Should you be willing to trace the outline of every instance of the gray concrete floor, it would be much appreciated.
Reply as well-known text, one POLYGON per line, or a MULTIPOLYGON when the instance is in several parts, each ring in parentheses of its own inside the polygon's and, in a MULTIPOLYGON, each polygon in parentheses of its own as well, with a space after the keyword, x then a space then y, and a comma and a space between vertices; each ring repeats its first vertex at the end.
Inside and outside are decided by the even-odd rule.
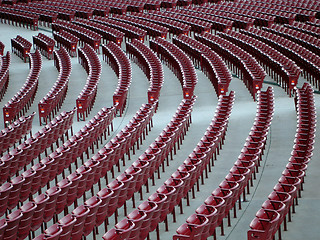
MULTIPOLYGON (((282 88, 273 85, 275 96, 275 112, 269 135, 267 146, 261 168, 250 194, 244 203, 242 210, 238 211, 238 217, 232 220, 232 226, 225 229, 225 236, 218 235, 218 239, 225 239, 232 240, 245 239, 250 222, 277 182, 288 161, 292 149, 296 125, 296 116, 293 99, 288 97, 282 88)), ((184 214, 180 214, 177 208, 177 222, 173 224, 171 215, 169 218, 169 232, 164 231, 164 224, 160 223, 161 239, 171 239, 176 230, 203 202, 225 177, 240 153, 255 117, 256 104, 240 79, 233 78, 229 89, 235 91, 236 98, 230 121, 225 144, 208 179, 205 179, 205 183, 196 194, 196 198, 191 201, 189 206, 184 205, 184 214)), ((319 239, 320 211, 318 206, 320 197, 319 185, 320 165, 319 159, 320 153, 318 146, 319 137, 317 136, 313 159, 308 166, 305 188, 292 220, 288 225, 288 231, 282 233, 283 240, 319 239)), ((165 173, 161 173, 161 179, 156 179, 156 185, 150 187, 150 193, 144 193, 144 201, 166 180, 187 157, 203 135, 213 116, 217 102, 217 97, 211 84, 201 71, 196 70, 199 80, 195 92, 198 97, 192 113, 193 122, 181 147, 177 154, 166 169, 165 173)), ((154 140, 170 121, 182 99, 182 91, 178 80, 167 67, 163 65, 164 71, 164 83, 161 93, 158 112, 154 115, 154 126, 136 154, 130 161, 126 158, 126 164, 116 176, 122 172, 135 161, 154 140)), ((142 71, 132 62, 133 77, 128 99, 128 104, 123 117, 117 117, 114 121, 114 132, 106 139, 109 140, 125 126, 142 104, 147 102, 147 90, 149 83, 142 71)), ((100 57, 102 64, 102 73, 99 85, 97 98, 88 120, 94 116, 102 107, 109 107, 112 103, 112 95, 117 85, 117 80, 116 76, 109 66, 100 57)), ((29 71, 29 65, 13 54, 10 69, 10 80, 7 92, 0 103, 1 109, 8 100, 18 91, 25 81, 29 71)), ((68 93, 61 110, 70 111, 75 105, 75 100, 80 92, 87 78, 86 72, 78 63, 77 58, 72 58, 72 73, 70 79, 68 93)), ((58 76, 58 72, 50 61, 43 57, 43 64, 39 82, 39 86, 34 103, 27 114, 37 111, 37 105, 40 99, 48 92, 58 76)), ((28 40, 32 42, 32 36, 37 34, 38 32, 8 25, 0 24, 0 39, 6 46, 5 51, 11 51, 10 39, 19 34, 28 40)), ((85 125, 86 121, 78 122, 74 119, 73 128, 75 132, 85 125)), ((37 114, 33 123, 33 133, 41 129, 37 114)), ((100 225, 98 239, 101 239, 106 230, 100 225)), ((49 29, 42 28, 39 32, 52 36, 49 29)), ((317 109, 320 104, 320 98, 318 93, 315 97, 317 109)), ((131 200, 127 204, 129 214, 133 210, 131 200)), ((119 209, 119 220, 124 219, 123 209, 119 209)), ((114 226, 114 218, 110 217, 109 229, 114 226)), ((0 117, 0 125, 3 129, 3 116, 1 112, 0 117)), ((149 235, 152 240, 157 238, 154 232, 149 235)), ((298 86, 302 86, 304 79, 300 78, 298 86)), ((137 205, 141 202, 136 193, 137 205)), ((69 206, 69 212, 73 211, 73 206, 69 206)), ((269 84, 264 84, 263 89, 267 88, 269 84)), ((87 193, 85 197, 89 198, 91 194, 87 193)), ((52 220, 47 224, 52 226, 52 220)), ((40 235, 40 229, 35 234, 40 235)), ((86 238, 92 239, 92 234, 86 238)), ((64 216, 61 212, 59 219, 64 216)), ((79 198, 79 205, 83 200, 79 198)), ((94 193, 98 191, 96 186, 94 193)), ((268 76, 267 80, 272 81, 268 76)))

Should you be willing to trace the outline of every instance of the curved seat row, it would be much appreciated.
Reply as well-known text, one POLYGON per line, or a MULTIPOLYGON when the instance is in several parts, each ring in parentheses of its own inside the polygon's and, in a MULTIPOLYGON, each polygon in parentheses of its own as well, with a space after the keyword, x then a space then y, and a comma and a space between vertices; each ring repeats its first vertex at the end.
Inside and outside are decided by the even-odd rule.
POLYGON ((189 34, 190 28, 192 28, 188 25, 187 24, 176 21, 175 20, 157 16, 149 14, 139 13, 132 13, 130 16, 140 19, 152 22, 156 24, 158 24, 165 27, 169 29, 169 33, 173 34, 171 35, 185 34, 189 34))
MULTIPOLYGON (((13 4, 13 6, 10 6, 11 10, 23 15, 18 17, 23 17, 28 19, 20 22, 25 22, 29 23, 28 18, 27 18, 31 12, 37 17, 36 24, 38 24, 38 19, 43 22, 50 24, 54 22, 57 18, 71 21, 75 17, 90 19, 95 15, 98 16, 108 16, 109 13, 114 14, 118 14, 122 15, 127 12, 143 12, 144 9, 149 10, 154 10, 159 11, 161 7, 166 8, 171 8, 177 5, 187 5, 191 4, 191 1, 152 1, 148 0, 143 2, 121 1, 114 2, 110 1, 91 1, 87 2, 69 1, 54 1, 52 2, 44 1, 40 3, 36 3, 28 1, 28 5, 26 4, 13 4)), ((14 15, 15 19, 18 16, 14 15)), ((9 5, 6 6, 8 9, 9 5)))
POLYGON ((73 21, 73 23, 82 26, 100 34, 105 43, 107 43, 107 41, 112 41, 116 43, 117 43, 120 47, 123 40, 125 34, 122 32, 114 28, 110 27, 107 25, 96 22, 86 19, 81 19, 79 18, 73 21))
POLYGON ((11 46, 12 52, 19 56, 22 60, 23 59, 25 63, 29 57, 29 55, 32 45, 32 43, 27 40, 19 35, 16 36, 18 37, 11 39, 11 46))
POLYGON ((114 2, 115 1, 94 0, 95 1, 90 1, 91 5, 93 2, 94 4, 108 6, 110 9, 110 13, 112 14, 123 15, 127 13, 128 12, 142 12, 145 10, 160 10, 160 8, 168 8, 175 7, 177 3, 177 0, 156 0, 158 1, 153 0, 135 1, 121 0, 114 2))
POLYGON ((116 43, 112 42, 108 42, 106 45, 102 45, 102 50, 103 58, 111 67, 115 72, 118 77, 118 85, 113 95, 113 104, 116 108, 121 117, 126 106, 127 98, 128 91, 131 83, 132 78, 132 74, 131 63, 126 55, 116 43))
POLYGON ((194 18, 178 14, 169 10, 168 11, 162 12, 158 11, 156 12, 152 12, 152 14, 158 16, 163 17, 169 19, 173 19, 182 23, 186 23, 186 21, 191 28, 189 29, 195 33, 210 32, 212 27, 212 25, 210 22, 194 18))
MULTIPOLYGON (((56 211, 58 211, 58 205, 56 206, 56 201, 61 200, 62 195, 66 193, 69 188, 71 184, 71 181, 65 179, 57 184, 58 185, 47 190, 46 193, 41 194, 12 213, 8 215, 5 219, 0 220, 1 229, 2 231, 1 233, 4 239, 14 239, 18 238, 23 239, 28 236, 30 230, 35 231, 40 227, 42 223, 50 220, 56 211), (60 193, 60 199, 58 197, 60 193)), ((79 176, 81 171, 86 167, 83 166, 79 171, 79 176)), ((39 178, 38 181, 39 182, 44 179, 39 178)), ((85 187, 82 181, 81 185, 85 187)), ((80 191, 80 187, 77 189, 80 191)), ((59 164, 64 164, 63 162, 59 164)), ((61 211, 64 209, 62 207, 61 211)), ((37 176, 37 173, 34 175, 37 176)))
MULTIPOLYGON (((46 230, 44 234, 51 230, 49 229, 53 226, 60 229, 59 236, 63 239, 71 239, 69 238, 79 239, 83 236, 87 236, 91 233, 95 226, 98 226, 105 222, 107 218, 117 212, 117 209, 124 205, 126 201, 133 197, 133 194, 141 189, 143 184, 147 182, 148 178, 152 177, 155 171, 162 163, 173 148, 177 141, 180 141, 181 136, 191 113, 192 107, 195 99, 190 99, 186 100, 183 100, 179 107, 174 119, 162 132, 155 143, 150 145, 149 149, 123 173, 96 194, 82 205, 74 209, 72 213, 59 220, 57 224, 53 225, 46 230), (66 218, 75 218, 74 222, 69 228, 69 224, 64 224, 66 218), (92 200, 94 200, 94 208, 87 203, 92 200), (176 117, 181 116, 179 121, 176 117), (178 125, 174 127, 174 122, 178 125), (156 144, 159 144, 158 148, 156 144)), ((87 179, 87 175, 83 174, 86 183, 84 187, 89 185, 91 188, 93 176, 100 176, 98 168, 92 168, 92 172, 98 172, 91 175, 91 181, 87 179)), ((83 187, 79 188, 76 191, 80 191, 83 187)), ((103 164, 107 164, 106 160, 103 164)), ((71 199, 69 196, 68 201, 71 199)))
POLYGON ((10 7, 1 4, 0 9, 0 15, 1 23, 11 24, 17 26, 21 26, 29 28, 33 30, 38 30, 38 22, 39 16, 33 13, 20 11, 10 7))
POLYGON ((264 14, 260 12, 252 11, 249 10, 244 8, 240 8, 232 5, 234 4, 232 3, 226 2, 225 4, 221 4, 221 3, 213 5, 211 6, 215 9, 219 9, 219 10, 233 13, 237 15, 249 17, 254 19, 254 20, 253 24, 256 26, 268 26, 273 23, 274 23, 275 19, 275 16, 269 15, 264 14))
POLYGON ((9 69, 11 62, 11 56, 9 50, 4 56, 0 55, 0 100, 2 99, 7 89, 9 82, 9 69))
POLYGON ((122 0, 117 2, 111 1, 107 1, 107 4, 114 10, 111 12, 119 15, 123 15, 127 12, 143 12, 143 10, 156 10, 156 11, 160 10, 161 5, 163 1, 159 0, 152 0, 138 1, 134 1, 122 0))
MULTIPOLYGON (((257 92, 261 89, 266 74, 264 70, 255 59, 251 55, 241 48, 233 44, 233 43, 218 36, 207 33, 204 34, 196 36, 196 39, 205 44, 216 51, 219 55, 225 59, 227 63, 233 67, 233 69, 236 69, 236 72, 244 82, 249 91, 255 101, 257 92)), ((221 33, 222 36, 225 33, 221 33)))
POLYGON ((145 30, 150 37, 155 37, 159 36, 166 39, 169 29, 158 24, 144 20, 135 18, 135 17, 128 15, 114 15, 116 16, 112 16, 112 19, 124 22, 140 28, 145 30))
POLYGON ((308 50, 302 46, 282 37, 261 29, 252 28, 242 32, 259 40, 264 42, 277 49, 284 54, 296 62, 303 70, 304 75, 306 75, 308 81, 309 81, 316 85, 320 90, 320 83, 319 85, 320 77, 320 57, 314 53, 308 50))
POLYGON ((116 224, 114 228, 108 231, 102 238, 106 240, 113 239, 145 239, 151 231, 157 228, 157 239, 161 239, 157 227, 160 222, 165 221, 167 231, 168 229, 167 214, 172 213, 175 219, 175 206, 180 205, 182 211, 182 200, 185 196, 189 202, 188 192, 194 188, 195 183, 199 184, 199 178, 203 176, 204 170, 207 174, 207 167, 211 172, 211 164, 213 164, 213 160, 222 144, 228 125, 228 121, 232 108, 234 100, 234 94, 232 91, 229 96, 220 96, 217 108, 213 119, 203 137, 193 151, 171 176, 170 178, 165 181, 163 185, 159 187, 157 191, 149 196, 148 200, 140 204, 137 208, 127 215, 127 218, 116 224))
POLYGON ((295 21, 291 24, 285 24, 284 26, 288 27, 289 28, 293 28, 291 29, 297 30, 316 37, 319 38, 320 36, 320 26, 318 25, 315 26, 313 25, 302 22, 295 21))
POLYGON ((192 239, 196 240, 205 239, 213 235, 216 240, 216 228, 221 225, 221 235, 224 235, 223 222, 224 217, 228 217, 228 224, 230 227, 230 210, 234 207, 234 217, 236 217, 236 203, 239 199, 239 207, 241 210, 241 196, 243 193, 243 201, 245 201, 245 189, 249 190, 249 183, 260 165, 260 162, 265 146, 269 128, 271 124, 274 108, 274 96, 272 88, 270 87, 264 92, 259 92, 256 116, 255 120, 245 144, 237 160, 225 178, 204 202, 204 203, 197 208, 194 214, 191 215, 187 218, 186 223, 182 224, 176 231, 177 232, 172 238, 176 240, 181 239, 192 239))
POLYGON ((94 104, 97 92, 98 82, 99 84, 102 69, 101 68, 101 63, 99 58, 97 54, 93 48, 89 45, 85 44, 83 48, 78 48, 78 55, 79 63, 83 66, 86 71, 88 75, 85 86, 80 93, 76 100, 77 114, 77 119, 79 122, 80 118, 85 121, 85 117, 87 117, 91 110, 94 104))
POLYGON ((276 8, 269 8, 261 6, 258 6, 259 3, 254 2, 250 1, 246 1, 242 2, 237 2, 229 3, 228 6, 232 6, 232 7, 244 9, 260 13, 266 15, 272 16, 276 17, 274 19, 275 23, 284 24, 288 23, 289 24, 290 24, 296 19, 297 15, 296 13, 290 12, 281 11, 280 9, 276 8))
POLYGON ((283 18, 286 19, 284 14, 280 11, 276 10, 273 12, 268 11, 268 14, 257 8, 256 3, 252 3, 253 6, 256 7, 253 11, 249 5, 249 1, 243 1, 245 2, 228 3, 224 5, 220 3, 215 5, 214 4, 214 9, 221 11, 230 12, 234 14, 246 16, 254 18, 254 25, 257 26, 268 26, 268 25, 273 23, 276 21, 281 22, 278 20, 283 18))
POLYGON ((228 32, 218 35, 237 45, 249 53, 257 59, 264 67, 272 77, 276 79, 277 83, 279 83, 286 91, 290 96, 298 81, 301 70, 296 64, 295 62, 275 49, 271 47, 265 43, 247 35, 234 31, 227 31, 228 32))
POLYGON ((259 239, 272 240, 278 230, 279 235, 279 239, 281 239, 281 230, 280 225, 284 222, 284 230, 287 230, 286 221, 287 215, 290 222, 291 220, 291 207, 294 214, 295 210, 295 205, 298 204, 298 198, 301 197, 301 192, 303 188, 304 179, 309 161, 313 154, 316 125, 316 113, 313 90, 310 84, 306 83, 301 89, 295 89, 296 93, 295 99, 297 115, 297 127, 293 149, 289 162, 278 181, 273 190, 268 196, 268 200, 263 203, 261 209, 257 212, 255 217, 250 224, 250 229, 247 234, 248 239, 259 239))
POLYGON ((93 18, 93 14, 94 10, 90 7, 86 7, 71 3, 70 3, 66 1, 56 1, 50 2, 52 1, 44 3, 47 5, 51 5, 58 8, 59 10, 62 9, 70 9, 74 12, 74 16, 80 18, 90 19, 93 18))
MULTIPOLYGON (((126 14, 129 8, 132 11, 142 11, 143 9, 143 5, 138 3, 136 4, 132 3, 128 4, 128 5, 121 1, 114 2, 108 1, 104 1, 103 3, 108 5, 109 8, 110 6, 110 13, 113 14, 120 14, 118 15, 126 14)), ((100 0, 99 2, 101 2, 100 0)))
MULTIPOLYGON (((194 11, 197 11, 205 14, 212 15, 227 19, 233 21, 233 26, 234 28, 243 29, 247 29, 253 26, 254 24, 255 19, 253 17, 238 15, 234 13, 230 12, 228 12, 212 8, 210 4, 206 5, 207 4, 197 7, 194 8, 190 6, 188 8, 194 11)), ((214 6, 216 5, 211 5, 214 6)))
POLYGON ((30 3, 28 4, 16 4, 11 7, 15 9, 15 10, 19 10, 19 11, 28 13, 32 13, 38 16, 38 21, 44 25, 46 25, 48 26, 57 20, 58 14, 57 12, 48 11, 47 9, 39 9, 31 5, 33 4, 30 3))
POLYGON ((185 16, 198 19, 204 21, 211 23, 211 29, 217 31, 224 31, 227 29, 231 29, 233 25, 233 21, 227 19, 212 15, 205 14, 198 11, 190 8, 188 9, 183 8, 181 9, 173 9, 169 11, 185 16))
POLYGON ((34 164, 33 160, 35 159, 48 148, 60 138, 71 128, 73 121, 73 117, 75 110, 68 112, 69 113, 64 112, 61 114, 47 125, 36 133, 31 137, 27 139, 22 143, 5 155, 0 159, 1 163, 0 168, 1 175, 0 180, 0 185, 7 181, 10 182, 12 177, 15 175, 18 175, 18 172, 23 169, 27 172, 26 166, 30 163, 34 164))
POLYGON ((79 39, 79 38, 72 34, 66 31, 62 30, 53 32, 53 36, 59 48, 63 47, 67 50, 71 57, 73 57, 77 56, 77 46, 79 39))
POLYGON ((48 92, 44 98, 42 98, 38 104, 40 127, 43 121, 47 125, 47 119, 51 120, 59 110, 62 105, 67 93, 68 87, 69 78, 71 74, 72 66, 70 57, 67 51, 64 47, 59 48, 61 49, 53 51, 54 59, 54 63, 59 73, 58 77, 56 81, 49 92, 48 92))
MULTIPOLYGON (((111 12, 118 15, 122 15, 127 13, 128 12, 143 12, 145 6, 144 2, 136 1, 130 1, 122 0, 120 1, 115 2, 111 1, 108 1, 108 5, 110 6, 111 10, 111 12)), ((99 0, 102 1, 104 0, 99 0)))
POLYGON ((311 5, 309 9, 305 8, 302 7, 302 3, 300 2, 294 2, 280 1, 276 0, 276 1, 265 2, 253 1, 248 1, 244 2, 247 4, 251 4, 255 6, 256 6, 273 10, 279 10, 287 14, 293 13, 296 14, 295 20, 303 22, 308 21, 313 21, 316 17, 317 13, 316 11, 312 11, 311 5))
POLYGON ((28 4, 29 7, 31 7, 47 11, 54 12, 58 13, 58 19, 69 21, 72 21, 75 17, 75 11, 72 10, 68 8, 68 9, 57 7, 59 6, 54 6, 49 4, 45 4, 41 2, 37 2, 33 1, 28 4))
POLYGON ((30 63, 29 61, 30 71, 25 83, 19 91, 5 104, 3 108, 4 120, 5 125, 11 122, 19 117, 24 115, 31 105, 35 97, 38 85, 38 81, 42 66, 42 61, 40 52, 37 49, 35 53, 29 53, 30 63))
MULTIPOLYGON (((55 0, 54 3, 59 4, 66 5, 64 4, 69 4, 70 7, 67 7, 73 9, 72 6, 76 6, 82 8, 93 10, 93 15, 100 16, 107 16, 110 12, 110 7, 100 1, 89 1, 81 2, 72 0, 72 1, 59 0, 55 0)), ((50 4, 52 2, 50 1, 45 1, 46 4, 50 4)))
MULTIPOLYGON (((310 9, 316 11, 318 14, 320 10, 320 8, 316 1, 314 0, 304 0, 300 2, 291 2, 286 4, 289 6, 291 6, 295 8, 308 9, 310 9)), ((270 1, 273 2, 276 4, 279 4, 277 3, 282 2, 282 0, 278 0, 280 1, 270 1)))
POLYGON ((92 21, 100 23, 111 27, 117 29, 125 34, 125 39, 134 39, 136 38, 143 42, 144 42, 145 38, 147 34, 147 31, 133 25, 110 18, 97 16, 99 17, 95 17, 92 21))
POLYGON ((148 47, 138 40, 135 39, 131 42, 126 42, 126 51, 128 55, 143 71, 147 77, 150 83, 148 90, 148 103, 152 103, 159 100, 160 93, 163 83, 163 70, 162 65, 160 61, 154 52, 148 47))
POLYGON ((311 21, 305 22, 305 23, 311 26, 308 27, 312 26, 319 27, 320 25, 320 20, 319 22, 320 19, 315 19, 314 21, 310 22, 311 21))
MULTIPOLYGON (((57 183, 57 176, 62 173, 64 179, 65 177, 65 169, 69 168, 72 163, 75 163, 77 168, 78 168, 77 158, 82 156, 85 151, 88 156, 88 148, 92 146, 105 132, 111 124, 115 114, 115 108, 111 108, 109 109, 103 109, 78 132, 69 139, 61 146, 48 156, 44 158, 39 162, 23 173, 19 176, 12 179, 1 186, 2 209, 13 209, 17 206, 19 202, 23 203, 27 199, 38 192, 39 195, 32 200, 41 209, 43 215, 43 207, 47 207, 47 211, 51 212, 45 217, 36 213, 33 220, 37 222, 32 224, 32 231, 38 230, 42 223, 50 220, 55 212, 56 194, 60 192, 60 188, 56 190, 56 187, 49 188, 49 182, 54 179, 57 183), (51 204, 43 205, 36 203, 43 198, 42 190, 46 185, 47 189, 45 198, 49 198, 50 194, 55 194, 50 201, 54 201, 54 205, 51 204)), ((75 174, 70 177, 76 177, 80 176, 92 168, 84 166, 81 166, 75 174)), ((86 185, 86 178, 75 190, 83 191, 86 185)), ((19 227, 19 222, 16 222, 14 226, 19 227)), ((5 218, 10 219, 10 215, 5 218)))
MULTIPOLYGON (((63 15, 68 12, 72 12, 73 17, 72 18, 73 20, 74 16, 82 18, 90 18, 94 15, 103 16, 105 16, 109 14, 110 8, 101 4, 90 2, 63 1, 52 1, 54 2, 43 1, 40 4, 29 1, 27 1, 29 5, 24 5, 23 8, 28 9, 32 12, 35 7, 39 10, 40 8, 39 12, 35 11, 35 12, 40 13, 44 13, 44 15, 41 14, 40 17, 47 17, 52 15, 46 15, 47 9, 45 8, 47 5, 51 5, 51 11, 54 7, 56 11, 59 11, 59 18, 67 20, 71 20, 68 18, 64 18, 63 15)), ((15 9, 16 8, 21 8, 21 4, 14 4, 15 9)), ((43 19, 46 20, 52 20, 50 19, 43 19)), ((47 22, 50 23, 50 21, 47 22)))
POLYGON ((70 9, 75 12, 75 17, 87 19, 91 19, 95 16, 105 16, 109 15, 110 9, 108 6, 89 1, 84 2, 74 1, 54 0, 56 1, 45 1, 42 3, 49 5, 58 6, 59 8, 66 9, 70 9))
POLYGON ((176 45, 188 54, 196 65, 200 66, 202 71, 204 72, 211 82, 215 89, 217 96, 221 95, 225 95, 228 91, 229 86, 231 79, 231 75, 226 65, 219 55, 212 50, 212 49, 198 41, 184 35, 180 35, 177 37, 173 37, 173 43, 176 45))
POLYGON ((32 114, 28 116, 23 116, 18 119, 12 123, 8 125, 9 126, 1 130, 0 134, 0 144, 1 146, 0 153, 1 157, 2 155, 5 151, 7 151, 19 141, 19 143, 24 136, 26 138, 27 133, 31 133, 32 123, 35 113, 32 114))
POLYGON ((79 43, 83 46, 86 44, 90 45, 95 51, 99 52, 99 48, 101 41, 101 35, 93 31, 86 28, 70 22, 61 20, 58 20, 50 26, 52 26, 52 31, 54 32, 58 32, 62 30, 66 31, 74 35, 79 38, 79 43))
POLYGON ((172 43, 161 38, 158 37, 154 39, 151 39, 149 43, 152 50, 157 53, 161 60, 163 60, 172 70, 179 80, 183 90, 183 95, 184 99, 188 99, 194 97, 194 90, 197 83, 197 76, 192 62, 182 50, 172 43))
POLYGON ((49 59, 49 60, 53 58, 53 54, 55 43, 54 39, 51 38, 44 34, 40 33, 39 32, 37 36, 33 36, 33 44, 35 49, 39 49, 42 54, 49 59))
POLYGON ((123 166, 125 166, 125 154, 127 154, 130 160, 130 149, 135 155, 135 145, 137 145, 137 149, 139 149, 139 145, 142 144, 142 141, 151 129, 153 125, 152 117, 156 111, 157 101, 155 101, 151 104, 143 104, 141 108, 137 112, 127 125, 97 153, 91 159, 95 161, 103 162, 103 166, 101 166, 101 177, 106 177, 106 181, 108 182, 106 173, 111 170, 112 175, 114 178, 114 166, 118 165, 118 172, 120 169, 120 162, 121 158, 123 162, 123 166))
MULTIPOLYGON (((43 215, 32 218, 32 225, 31 230, 34 230, 34 221, 37 221, 36 226, 40 226, 42 222, 47 222, 53 217, 75 202, 99 181, 99 191, 101 188, 100 179, 106 176, 107 171, 111 170, 113 166, 119 164, 119 160, 132 146, 133 148, 136 141, 139 145, 139 140, 147 129, 148 124, 152 123, 152 119, 155 109, 156 103, 152 104, 147 104, 142 106, 129 124, 97 153, 91 159, 87 161, 74 172, 56 184, 56 186, 49 189, 44 193, 50 197, 40 195, 32 201, 38 203, 38 198, 44 197, 41 204, 46 206, 36 210, 38 216, 41 210, 43 215)), ((82 207, 76 209, 69 214, 58 221, 58 224, 63 230, 60 237, 62 239, 69 239, 71 235, 77 239, 83 235, 88 235, 92 230, 96 223, 95 219, 99 205, 107 200, 102 190, 98 195, 88 199, 82 207), (85 228, 74 227, 75 219, 80 222, 75 225, 85 223, 81 221, 86 221, 85 228), (79 211, 85 213, 86 219, 77 219, 79 211), (88 206, 90 210, 90 217, 87 217, 88 210, 88 206), (94 202, 96 207, 92 210, 91 206, 94 202), (67 219, 69 224, 65 223, 67 219)), ((105 207, 104 205, 99 214, 104 214, 105 207)), ((102 218, 98 218, 100 224, 105 220, 102 218)), ((52 225, 45 232, 51 231, 52 225)), ((22 229, 21 222, 18 228, 22 229)))
MULTIPOLYGON (((318 12, 320 9, 319 4, 314 0, 304 0, 300 2, 286 2, 286 5, 294 8, 303 9, 310 9, 318 12)), ((273 0, 269 2, 278 5, 285 2, 282 0, 273 0)))
POLYGON ((269 31, 275 34, 277 34, 290 40, 302 46, 320 56, 320 42, 319 38, 314 37, 307 34, 294 29, 291 29, 285 26, 281 25, 277 25, 273 24, 267 28, 263 28, 264 30, 269 31))

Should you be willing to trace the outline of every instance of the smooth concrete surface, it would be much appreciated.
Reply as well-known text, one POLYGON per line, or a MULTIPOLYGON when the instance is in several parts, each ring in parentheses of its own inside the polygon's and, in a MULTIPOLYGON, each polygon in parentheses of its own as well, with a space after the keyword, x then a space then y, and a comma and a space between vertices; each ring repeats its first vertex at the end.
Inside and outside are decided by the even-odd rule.
MULTIPOLYGON (((293 99, 288 97, 282 88, 273 85, 275 97, 275 111, 262 164, 246 201, 242 203, 242 210, 237 210, 237 218, 232 218, 231 227, 228 227, 225 219, 225 235, 220 237, 220 229, 217 227, 217 239, 240 240, 245 240, 249 225, 255 214, 272 190, 288 162, 292 148, 296 126, 296 116, 293 99)), ((186 201, 182 200, 184 213, 180 214, 179 207, 176 207, 177 222, 172 222, 172 215, 168 215, 169 231, 165 231, 163 222, 159 224, 161 240, 171 239, 177 229, 203 202, 225 177, 240 153, 253 123, 256 111, 256 104, 241 80, 233 77, 229 90, 235 91, 235 101, 224 146, 216 161, 215 165, 196 194, 196 198, 190 200, 190 206, 186 206, 186 201)), ((145 200, 163 184, 192 151, 203 135, 213 117, 217 101, 213 86, 201 71, 197 70, 198 82, 195 93, 198 97, 192 113, 192 123, 180 149, 163 172, 160 179, 155 178, 155 187, 149 182, 150 190, 147 194, 143 186, 143 201, 140 200, 138 192, 135 194, 136 206, 145 200)), ((314 155, 308 167, 304 190, 292 218, 292 222, 288 223, 288 231, 282 233, 282 240, 319 239, 320 209, 317 204, 320 204, 319 174, 320 164, 319 137, 316 137, 314 155)), ((120 172, 115 171, 115 178, 119 175, 140 156, 161 132, 170 121, 182 99, 182 91, 179 81, 167 67, 163 64, 164 76, 164 83, 161 93, 158 110, 153 119, 154 126, 147 136, 140 148, 129 161, 127 155, 125 161, 126 165, 121 167, 120 172)), ((100 148, 119 132, 132 118, 142 104, 147 102, 147 91, 149 84, 147 79, 137 65, 132 62, 132 81, 128 96, 128 104, 123 117, 117 117, 114 121, 114 130, 103 143, 100 148)), ((74 117, 73 131, 77 132, 103 107, 110 107, 112 103, 112 95, 117 85, 117 77, 110 67, 102 59, 102 55, 99 55, 102 66, 102 73, 95 105, 86 121, 77 122, 74 117)), ((7 92, 0 102, 1 109, 8 100, 18 91, 25 81, 29 71, 28 63, 24 63, 20 58, 13 54, 10 69, 10 80, 7 92)), ((72 60, 72 73, 70 79, 68 93, 61 110, 70 111, 75 105, 75 101, 85 83, 87 75, 75 56, 72 60)), ((37 111, 37 105, 41 98, 48 92, 58 76, 58 72, 53 65, 53 61, 42 57, 43 63, 39 81, 39 88, 34 102, 27 114, 37 111)), ((5 45, 5 51, 11 51, 10 39, 20 35, 32 42, 32 36, 40 32, 52 37, 50 29, 42 27, 40 31, 33 31, 0 23, 0 39, 5 45)), ((32 132, 34 133, 40 129, 38 115, 34 119, 32 132)), ((97 239, 101 239, 105 231, 103 224, 98 229, 97 239)), ((108 230, 114 226, 114 216, 110 216, 108 230)), ((123 207, 119 209, 119 221, 124 218, 124 212, 123 207)), ((315 97, 317 109, 320 105, 320 97, 316 93, 315 97)), ((127 203, 128 214, 133 210, 130 199, 127 203)), ((149 235, 152 240, 156 239, 156 235, 154 231, 149 235)), ((3 129, 3 116, 1 112, 0 117, 0 125, 3 129)), ((87 200, 92 196, 90 190, 85 195, 87 200)), ((100 190, 95 186, 93 191, 95 195, 100 190)), ((304 79, 300 78, 298 86, 302 86, 304 79)), ((75 208, 72 204, 68 209, 69 213, 75 208)), ((107 184, 102 179, 101 183, 104 188, 107 184)), ((48 228, 53 224, 52 220, 47 223, 48 228)), ((64 217, 63 213, 59 213, 58 219, 64 217)), ((34 235, 38 236, 41 232, 40 228, 34 235)), ((78 204, 83 203, 83 198, 79 198, 78 204)), ((93 235, 91 234, 85 239, 93 239, 93 235)), ((109 182, 112 180, 110 172, 108 174, 109 182)), ((267 88, 269 84, 264 84, 263 89, 267 88)), ((72 165, 72 172, 77 168, 72 165)), ((266 80, 273 81, 269 76, 266 80)), ((54 180, 49 186, 55 185, 54 180)), ((125 43, 121 47, 125 49, 125 43)), ((59 175, 58 180, 63 178, 59 175)))

